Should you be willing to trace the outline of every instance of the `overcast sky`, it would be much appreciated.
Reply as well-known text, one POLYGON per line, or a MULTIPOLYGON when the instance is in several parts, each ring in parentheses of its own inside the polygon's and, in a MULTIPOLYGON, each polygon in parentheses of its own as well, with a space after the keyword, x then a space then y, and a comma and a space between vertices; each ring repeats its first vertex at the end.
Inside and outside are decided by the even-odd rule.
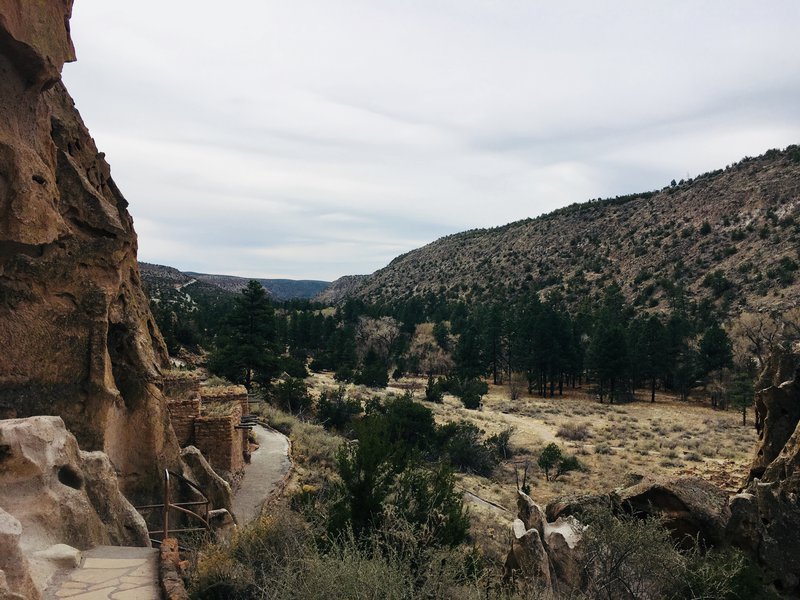
POLYGON ((325 279, 377 270, 397 255, 454 232, 531 217, 574 202, 652 189, 800 140, 800 3, 796 0, 748 1, 689 1, 382 0, 76 0, 71 27, 79 62, 65 66, 64 79, 129 203, 139 237, 140 259, 189 270, 250 276, 325 279))

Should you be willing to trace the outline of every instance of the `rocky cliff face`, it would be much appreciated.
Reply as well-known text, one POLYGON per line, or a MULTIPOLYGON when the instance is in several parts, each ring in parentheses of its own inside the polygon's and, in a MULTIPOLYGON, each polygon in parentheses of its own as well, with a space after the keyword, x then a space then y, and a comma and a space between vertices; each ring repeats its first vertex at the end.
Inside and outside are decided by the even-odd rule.
POLYGON ((122 487, 130 496, 149 496, 159 483, 159 467, 179 467, 179 450, 168 421, 159 387, 160 369, 168 357, 142 292, 136 256, 137 241, 126 201, 110 176, 109 166, 97 148, 59 77, 63 64, 75 58, 68 27, 73 0, 0 0, 0 347, 0 418, 59 414, 85 450, 105 450, 119 473, 122 487))

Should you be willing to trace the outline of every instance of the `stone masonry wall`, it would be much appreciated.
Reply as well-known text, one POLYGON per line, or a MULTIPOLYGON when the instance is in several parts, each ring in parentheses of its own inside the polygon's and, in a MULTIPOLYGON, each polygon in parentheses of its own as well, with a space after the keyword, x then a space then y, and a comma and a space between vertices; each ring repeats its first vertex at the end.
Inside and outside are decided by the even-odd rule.
POLYGON ((237 402, 241 408, 241 414, 245 415, 249 414, 249 405, 246 387, 239 385, 233 385, 229 386, 215 386, 201 387, 200 392, 203 403, 214 402, 237 402))
POLYGON ((195 420, 200 417, 200 411, 201 401, 199 395, 182 400, 169 400, 167 406, 169 411, 171 423, 179 444, 181 448, 185 447, 194 443, 195 420))
POLYGON ((203 454, 215 470, 236 489, 244 472, 243 441, 242 432, 234 427, 241 421, 241 406, 237 403, 229 405, 229 412, 221 413, 208 413, 197 418, 194 422, 194 431, 195 445, 203 454))
POLYGON ((198 395, 200 388, 200 383, 202 378, 199 373, 190 371, 166 371, 163 373, 162 386, 163 393, 169 400, 181 400, 198 395))

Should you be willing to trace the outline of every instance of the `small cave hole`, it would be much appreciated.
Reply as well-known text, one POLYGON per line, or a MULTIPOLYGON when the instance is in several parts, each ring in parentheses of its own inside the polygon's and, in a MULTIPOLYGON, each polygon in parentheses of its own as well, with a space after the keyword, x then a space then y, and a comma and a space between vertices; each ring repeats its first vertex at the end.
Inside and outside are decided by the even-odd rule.
POLYGON ((41 185, 45 185, 47 181, 46 178, 40 175, 36 174, 32 175, 32 180, 37 183, 41 185))
POLYGON ((58 480, 63 484, 74 489, 78 490, 82 489, 83 483, 82 476, 71 467, 67 465, 61 466, 58 471, 58 480))
POLYGON ((8 445, 0 444, 0 464, 6 460, 11 458, 12 454, 11 447, 8 445))

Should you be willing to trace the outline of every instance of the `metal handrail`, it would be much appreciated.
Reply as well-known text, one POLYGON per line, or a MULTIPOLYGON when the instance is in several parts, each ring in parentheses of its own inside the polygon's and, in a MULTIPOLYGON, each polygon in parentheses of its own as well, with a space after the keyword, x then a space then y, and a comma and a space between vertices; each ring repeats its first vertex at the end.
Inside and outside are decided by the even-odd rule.
POLYGON ((151 539, 152 542, 159 544, 172 533, 179 533, 193 531, 210 531, 211 529, 208 519, 210 501, 201 488, 188 479, 165 468, 164 473, 164 488, 163 503, 146 505, 135 507, 138 511, 157 509, 162 509, 162 526, 160 530, 147 531, 149 535, 162 535, 161 540, 151 539), (182 502, 175 503, 171 501, 171 481, 172 477, 186 484, 200 495, 204 499, 200 501, 182 502), (200 521, 203 527, 195 527, 170 529, 170 510, 176 510, 200 521), (196 506, 205 506, 204 516, 188 508, 196 506))

